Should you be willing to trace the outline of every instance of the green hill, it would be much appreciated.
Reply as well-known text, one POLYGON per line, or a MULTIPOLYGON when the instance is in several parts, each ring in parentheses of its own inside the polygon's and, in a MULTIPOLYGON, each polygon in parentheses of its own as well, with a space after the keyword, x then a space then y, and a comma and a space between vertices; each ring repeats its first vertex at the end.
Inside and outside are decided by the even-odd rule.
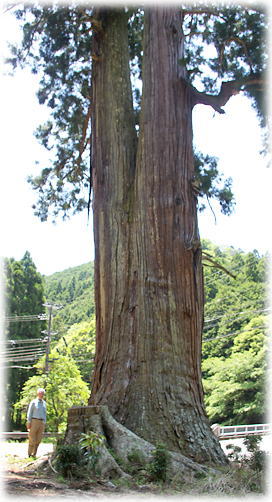
MULTIPOLYGON (((266 343, 266 321, 268 310, 266 303, 266 273, 267 257, 259 255, 256 250, 247 253, 239 249, 231 248, 220 248, 207 241, 203 241, 205 290, 205 311, 203 337, 202 365, 205 399, 208 415, 211 422, 238 424, 262 422, 265 418, 265 405, 266 343)), ((68 340, 71 352, 75 352, 75 347, 81 344, 81 337, 89 338, 89 342, 80 353, 88 351, 94 353, 95 326, 94 322, 94 266, 92 262, 65 270, 44 278, 46 299, 54 303, 61 303, 64 307, 54 316, 53 329, 59 331, 54 340, 60 350, 65 350, 63 337, 68 340), (88 325, 78 325, 84 321, 88 321, 88 325)), ((91 371, 90 364, 85 369, 86 362, 82 362, 80 369, 86 380, 91 371)))
MULTIPOLYGON (((266 303, 266 274, 268 258, 260 255, 257 251, 247 252, 232 247, 224 248, 216 246, 208 241, 203 241, 204 274, 205 286, 205 308, 202 353, 202 369, 206 408, 210 423, 233 424, 261 423, 266 420, 265 397, 265 378, 267 370, 267 338, 266 334, 267 318, 270 309, 266 303)), ((42 288, 38 308, 38 313, 42 312, 42 305, 44 298, 54 304, 63 304, 63 309, 54 312, 53 323, 53 331, 58 333, 52 336, 51 351, 54 361, 61 357, 68 357, 76 364, 84 381, 91 387, 95 346, 94 264, 91 262, 46 276, 40 277, 40 288, 36 288, 36 275, 30 275, 29 267, 25 267, 26 273, 23 273, 25 260, 36 271, 27 253, 20 263, 12 259, 7 259, 5 269, 8 298, 11 314, 33 314, 33 299, 29 287, 39 292, 42 288), (26 300, 30 300, 29 310, 26 310, 26 300)), ((29 338, 32 322, 28 331, 25 322, 11 323, 8 338, 14 339, 15 327, 18 331, 17 338, 29 338)), ((17 389, 17 395, 30 374, 23 369, 15 369, 12 375, 13 389, 17 389)), ((39 322, 31 336, 34 340, 44 327, 39 322)), ((15 394, 9 398, 13 404, 17 398, 15 394)))
POLYGON ((67 327, 79 322, 88 320, 95 315, 94 292, 94 266, 93 261, 79 266, 67 269, 63 271, 55 273, 49 276, 44 276, 45 292, 46 300, 55 304, 59 304, 64 305, 62 309, 58 311, 54 317, 54 329, 58 329, 62 333, 67 327))
MULTIPOLYGON (((218 338, 241 329, 265 308, 266 270, 266 257, 259 255, 257 251, 247 253, 231 247, 223 249, 205 240, 202 242, 204 252, 213 257, 214 261, 225 268, 231 275, 227 274, 223 269, 218 268, 204 258, 205 294, 205 310, 204 339, 216 338, 216 343, 209 343, 208 346, 213 355, 219 355, 219 349, 223 351, 221 355, 227 355, 228 349, 233 345, 233 338, 229 336, 223 340, 218 338)), ((56 304, 62 304, 63 308, 54 316, 54 327, 61 322, 62 326, 67 327, 79 322, 89 320, 95 313, 94 290, 94 262, 84 264, 58 272, 44 278, 46 300, 56 304)))

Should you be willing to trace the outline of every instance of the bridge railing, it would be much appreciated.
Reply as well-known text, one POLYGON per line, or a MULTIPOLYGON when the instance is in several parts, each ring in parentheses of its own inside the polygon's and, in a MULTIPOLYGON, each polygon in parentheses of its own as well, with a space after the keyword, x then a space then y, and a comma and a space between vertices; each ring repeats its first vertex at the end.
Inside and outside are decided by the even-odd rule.
MULTIPOLYGON (((220 439, 225 439, 237 437, 244 437, 250 435, 263 435, 272 433, 272 424, 258 424, 246 425, 224 426, 220 426, 219 424, 215 424, 211 426, 211 427, 215 435, 220 439)), ((28 432, 13 431, 11 432, 2 432, 0 435, 2 439, 19 439, 28 438, 28 432)), ((64 433, 52 432, 45 432, 43 437, 62 437, 64 433)))
POLYGON ((219 424, 215 424, 211 427, 214 433, 219 439, 224 439, 236 437, 244 437, 250 435, 260 435, 271 434, 272 430, 272 424, 258 424, 246 425, 224 426, 220 426, 219 424))
MULTIPOLYGON (((13 431, 11 432, 1 432, 0 437, 0 438, 5 440, 8 439, 19 439, 28 438, 28 432, 13 431)), ((46 432, 42 435, 45 437, 62 437, 63 435, 63 433, 53 432, 46 432)))

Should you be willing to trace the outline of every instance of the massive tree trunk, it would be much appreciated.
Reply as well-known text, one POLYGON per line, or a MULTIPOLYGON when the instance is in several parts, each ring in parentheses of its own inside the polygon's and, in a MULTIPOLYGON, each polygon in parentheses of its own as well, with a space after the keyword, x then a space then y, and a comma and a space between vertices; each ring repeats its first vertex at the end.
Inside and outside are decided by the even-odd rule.
POLYGON ((183 67, 178 63, 183 56, 183 43, 180 10, 170 8, 151 8, 145 12, 143 91, 139 138, 135 132, 129 71, 127 20, 125 12, 117 9, 97 11, 97 16, 102 22, 102 31, 97 32, 94 50, 93 79, 92 159, 94 181, 94 214, 97 345, 93 386, 89 405, 107 405, 115 419, 142 438, 154 444, 158 440, 163 441, 167 447, 200 462, 226 462, 218 441, 212 433, 204 410, 201 377, 201 336, 203 320, 203 286, 200 242, 197 223, 196 199, 193 193, 192 114, 191 94, 183 79, 183 67))

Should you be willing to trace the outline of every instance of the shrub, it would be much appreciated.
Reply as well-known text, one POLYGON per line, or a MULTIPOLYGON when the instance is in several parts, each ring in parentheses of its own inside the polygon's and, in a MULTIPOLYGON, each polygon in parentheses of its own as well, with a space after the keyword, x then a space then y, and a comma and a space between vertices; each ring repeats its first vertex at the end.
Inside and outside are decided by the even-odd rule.
POLYGON ((100 454, 100 449, 105 441, 105 437, 101 434, 97 433, 93 431, 88 432, 90 433, 82 433, 79 441, 81 450, 83 454, 87 464, 91 469, 95 469, 96 463, 100 454))
POLYGON ((153 459, 149 465, 148 470, 152 478, 156 481, 166 481, 167 467, 168 467, 169 459, 169 454, 164 445, 160 443, 158 443, 153 453, 153 459))
POLYGON ((85 460, 81 450, 80 446, 76 444, 70 444, 68 445, 62 445, 57 448, 56 453, 56 468, 65 478, 80 477, 80 469, 84 464, 85 460))
POLYGON ((238 462, 239 462, 240 458, 241 458, 241 454, 242 448, 233 444, 228 444, 226 447, 227 450, 232 450, 228 453, 228 457, 231 461, 238 462))
POLYGON ((244 443, 247 448, 247 449, 251 454, 251 456, 246 460, 250 468, 254 470, 255 471, 262 471, 265 469, 266 457, 267 456, 265 452, 261 450, 260 449, 260 443, 263 437, 259 436, 248 436, 244 439, 244 443))

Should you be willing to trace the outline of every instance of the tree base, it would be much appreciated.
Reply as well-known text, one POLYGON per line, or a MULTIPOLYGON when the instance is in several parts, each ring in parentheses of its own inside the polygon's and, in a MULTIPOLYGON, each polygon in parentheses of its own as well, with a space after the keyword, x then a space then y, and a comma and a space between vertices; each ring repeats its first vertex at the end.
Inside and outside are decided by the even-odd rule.
MULTIPOLYGON (((99 453, 96 464, 96 469, 100 476, 107 479, 122 478, 131 478, 130 474, 127 472, 137 457, 138 464, 140 458, 141 469, 148 469, 154 459, 154 454, 156 446, 141 438, 115 420, 110 413, 107 406, 88 406, 84 407, 74 407, 68 410, 68 423, 64 441, 65 444, 74 444, 78 442, 82 433, 86 434, 92 431, 104 436, 105 440, 104 445, 99 447, 99 453)), ((185 480, 188 476, 197 475, 205 475, 217 472, 214 468, 197 463, 176 452, 167 451, 168 462, 167 463, 167 477, 185 480)))

